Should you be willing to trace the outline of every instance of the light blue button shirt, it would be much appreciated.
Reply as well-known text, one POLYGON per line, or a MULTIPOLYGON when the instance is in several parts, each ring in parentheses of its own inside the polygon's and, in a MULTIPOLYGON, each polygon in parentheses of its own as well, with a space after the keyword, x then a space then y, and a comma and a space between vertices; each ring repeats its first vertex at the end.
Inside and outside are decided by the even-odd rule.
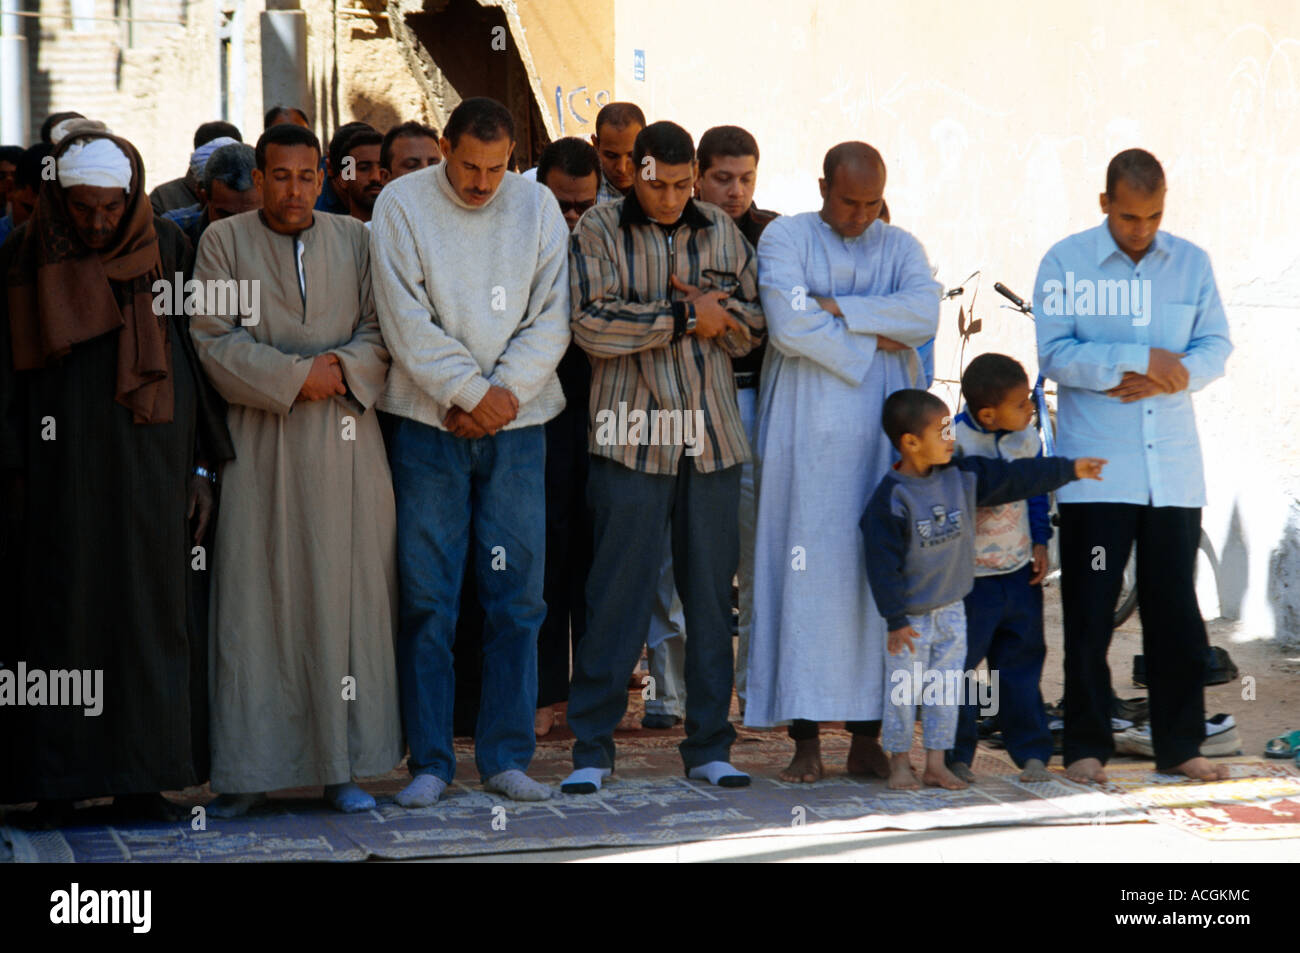
POLYGON ((1202 460, 1191 395, 1222 375, 1233 345, 1207 252, 1187 241, 1161 231, 1137 264, 1119 249, 1105 220, 1099 226, 1068 237, 1051 248, 1040 265, 1033 293, 1040 371, 1058 383, 1058 456, 1108 458, 1102 481, 1079 480, 1057 490, 1058 502, 1111 502, 1199 508, 1207 503, 1202 460), (1182 361, 1190 377, 1188 389, 1126 403, 1104 392, 1118 385, 1126 371, 1146 373, 1151 347, 1186 353, 1182 361))

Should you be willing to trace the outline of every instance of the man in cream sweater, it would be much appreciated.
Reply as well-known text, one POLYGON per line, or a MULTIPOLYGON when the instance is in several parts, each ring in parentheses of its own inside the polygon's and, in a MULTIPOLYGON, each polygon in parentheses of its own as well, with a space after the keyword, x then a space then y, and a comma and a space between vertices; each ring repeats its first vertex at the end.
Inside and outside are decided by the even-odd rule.
POLYGON ((386 393, 377 406, 396 416, 389 452, 397 505, 401 619, 397 650, 402 716, 414 779, 396 798, 404 808, 434 804, 454 775, 452 647, 466 551, 472 530, 479 595, 486 613, 482 698, 475 740, 476 764, 487 789, 518 800, 546 800, 552 791, 523 774, 533 756, 538 631, 546 611, 543 595, 545 549, 544 424, 562 410, 565 399, 555 370, 569 343, 568 228, 553 195, 535 183, 506 170, 514 144, 514 121, 505 106, 489 98, 470 98, 452 112, 440 143, 446 162, 390 181, 375 206, 371 232, 372 274, 381 329, 393 360, 386 393))

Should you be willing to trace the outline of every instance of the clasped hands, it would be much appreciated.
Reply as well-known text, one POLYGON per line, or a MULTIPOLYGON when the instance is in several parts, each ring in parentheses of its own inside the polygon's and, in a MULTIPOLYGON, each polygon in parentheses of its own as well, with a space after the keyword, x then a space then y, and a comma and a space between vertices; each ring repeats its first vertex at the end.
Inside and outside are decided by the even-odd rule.
POLYGON ((1147 372, 1143 374, 1132 372, 1125 372, 1119 385, 1106 391, 1109 396, 1115 397, 1126 403, 1165 393, 1175 393, 1184 389, 1189 385, 1189 373, 1180 360, 1186 354, 1151 347, 1147 372))
POLYGON ((518 414, 519 402, 513 393, 505 388, 493 385, 472 411, 467 412, 456 406, 451 407, 443 421, 445 428, 455 436, 467 439, 473 439, 494 435, 513 420, 518 414))
POLYGON ((345 396, 347 391, 338 357, 333 353, 321 353, 314 358, 308 375, 295 399, 297 402, 323 400, 333 396, 345 396))
POLYGON ((685 295, 684 300, 693 304, 695 309, 696 325, 691 333, 700 339, 710 339, 734 332, 746 338, 750 337, 748 329, 720 304, 727 296, 725 292, 719 290, 703 291, 698 287, 681 281, 675 274, 669 278, 671 286, 685 295))

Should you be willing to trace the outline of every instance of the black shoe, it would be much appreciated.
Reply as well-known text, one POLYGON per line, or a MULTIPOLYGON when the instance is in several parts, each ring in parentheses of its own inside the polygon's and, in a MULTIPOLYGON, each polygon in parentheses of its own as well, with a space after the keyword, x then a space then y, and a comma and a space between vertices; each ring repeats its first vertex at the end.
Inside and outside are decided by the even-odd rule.
POLYGON ((676 726, 680 719, 668 714, 648 713, 642 717, 641 725, 643 729, 656 730, 669 730, 676 726))

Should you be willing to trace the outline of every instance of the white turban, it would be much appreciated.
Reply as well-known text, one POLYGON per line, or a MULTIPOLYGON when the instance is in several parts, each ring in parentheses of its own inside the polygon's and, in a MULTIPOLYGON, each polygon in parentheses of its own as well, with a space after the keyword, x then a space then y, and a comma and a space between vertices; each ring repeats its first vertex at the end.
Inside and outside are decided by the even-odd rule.
POLYGON ((54 126, 50 133, 50 143, 56 146, 65 138, 73 133, 98 132, 111 132, 103 122, 95 120, 77 116, 62 121, 54 126))
POLYGON ((65 189, 80 185, 100 187, 115 187, 130 191, 132 176, 130 159, 114 142, 105 138, 96 138, 87 141, 74 143, 58 158, 57 169, 59 182, 65 189))
POLYGON ((205 166, 208 160, 215 151, 223 146, 240 142, 232 137, 222 136, 209 141, 194 151, 191 156, 189 164, 190 170, 195 178, 201 178, 205 166))

